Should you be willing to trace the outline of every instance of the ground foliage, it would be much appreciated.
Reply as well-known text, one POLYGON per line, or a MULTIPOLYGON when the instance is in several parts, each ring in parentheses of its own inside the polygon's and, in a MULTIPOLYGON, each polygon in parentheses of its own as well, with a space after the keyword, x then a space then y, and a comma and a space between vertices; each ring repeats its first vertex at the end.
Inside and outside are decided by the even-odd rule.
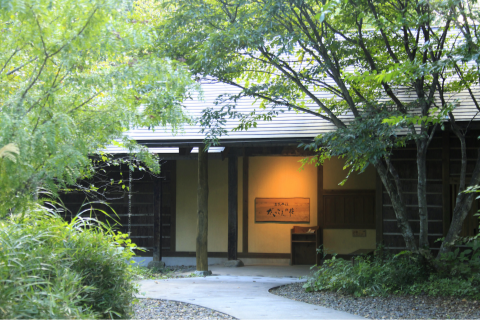
POLYGON ((433 266, 425 259, 408 251, 404 251, 397 254, 386 252, 381 248, 377 249, 375 257, 365 256, 355 257, 354 262, 338 258, 334 255, 331 259, 325 260, 322 266, 315 272, 313 277, 303 286, 308 291, 332 291, 359 296, 385 296, 390 294, 401 295, 419 295, 465 297, 473 299, 480 299, 480 240, 476 239, 464 240, 465 249, 458 248, 446 254, 442 258, 441 266, 433 266))
POLYGON ((85 0, 7 0, 0 2, 0 19, 2 26, 0 56, 0 147, 14 146, 0 155, 0 215, 15 211, 22 212, 21 206, 36 198, 38 188, 46 188, 53 192, 93 173, 90 154, 97 153, 117 139, 117 144, 133 153, 156 173, 160 170, 157 158, 132 141, 122 137, 123 132, 132 127, 145 126, 170 125, 173 130, 189 119, 183 112, 181 104, 195 86, 181 62, 161 58, 150 49, 157 39, 154 27, 156 10, 151 10, 149 1, 85 0))
POLYGON ((134 294, 138 292, 134 280, 135 275, 130 262, 135 246, 127 239, 125 234, 117 233, 89 219, 74 218, 71 222, 66 222, 53 210, 35 206, 23 217, 11 217, 0 222, 0 318, 38 318, 42 319, 77 318, 125 318, 131 314, 134 294))
MULTIPOLYGON (((469 127, 457 123, 453 111, 460 103, 456 96, 460 91, 479 111, 478 94, 480 33, 478 29, 479 12, 477 0, 416 1, 336 0, 328 1, 306 0, 263 0, 257 1, 235 0, 162 1, 166 16, 159 25, 159 50, 180 61, 185 61, 194 74, 211 82, 222 82, 238 88, 240 93, 223 95, 218 98, 219 108, 206 108, 200 121, 209 140, 213 143, 227 133, 225 126, 227 119, 235 119, 239 124, 236 130, 248 130, 262 120, 270 120, 287 110, 307 113, 329 122, 338 130, 320 135, 306 147, 316 151, 318 155, 306 161, 319 164, 335 155, 346 159, 345 170, 362 172, 369 165, 375 166, 389 196, 408 249, 428 255, 428 206, 426 193, 427 151, 434 134, 447 121, 462 144, 462 164, 459 187, 460 191, 480 183, 480 157, 468 184, 466 178, 466 155, 465 138, 469 127), (405 146, 408 141, 417 147, 418 207, 419 230, 414 230, 408 219, 401 178, 390 158, 392 148, 405 146), (244 114, 235 109, 237 102, 244 97, 253 98, 260 104, 252 113, 244 114)), ((451 250, 473 200, 473 195, 459 192, 450 229, 440 252, 451 250)))

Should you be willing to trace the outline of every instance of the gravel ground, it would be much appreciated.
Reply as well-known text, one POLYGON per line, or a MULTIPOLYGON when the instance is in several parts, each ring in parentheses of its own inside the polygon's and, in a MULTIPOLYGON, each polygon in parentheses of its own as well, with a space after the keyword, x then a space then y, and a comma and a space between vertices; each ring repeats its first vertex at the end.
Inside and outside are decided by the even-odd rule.
POLYGON ((226 314, 210 309, 191 304, 180 302, 167 300, 147 299, 139 299, 139 303, 135 304, 134 309, 135 314, 133 319, 230 319, 238 319, 226 314))
POLYGON ((373 319, 476 319, 480 319, 480 301, 450 298, 423 296, 400 296, 378 297, 365 297, 357 298, 352 296, 329 292, 306 292, 302 287, 304 283, 296 283, 279 287, 270 290, 271 293, 291 299, 343 311, 373 319))

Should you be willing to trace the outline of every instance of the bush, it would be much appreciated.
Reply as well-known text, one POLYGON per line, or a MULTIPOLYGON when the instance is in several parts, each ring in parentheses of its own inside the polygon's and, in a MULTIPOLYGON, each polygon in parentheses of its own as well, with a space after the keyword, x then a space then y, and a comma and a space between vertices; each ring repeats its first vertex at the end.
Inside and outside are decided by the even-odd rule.
POLYGON ((416 290, 412 290, 411 294, 417 294, 419 291, 426 294, 434 296, 445 296, 464 297, 468 297, 478 299, 480 298, 480 289, 479 280, 480 275, 477 275, 468 279, 456 278, 441 278, 436 275, 432 275, 427 282, 423 283, 423 288, 419 288, 416 290))
MULTIPOLYGON (((424 258, 407 251, 394 255, 386 253, 382 256, 369 257, 365 256, 355 258, 354 263, 341 259, 337 259, 335 255, 324 263, 315 273, 313 278, 304 285, 307 291, 319 291, 323 290, 341 292, 358 296, 377 296, 391 294, 426 294, 434 296, 450 296, 476 298, 480 298, 480 275, 477 268, 479 256, 469 249, 465 253, 453 252, 449 259, 442 261, 443 268, 436 268, 424 258)), ((471 243, 476 250, 480 247, 480 243, 471 243)))
POLYGON ((74 219, 70 224, 55 214, 49 214, 43 210, 29 217, 0 221, 0 318, 110 318, 125 317, 131 314, 132 302, 137 289, 133 281, 132 267, 129 261, 133 254, 131 250, 133 246, 125 239, 125 235, 94 225, 91 220, 74 219), (127 245, 126 249, 121 245, 127 245))

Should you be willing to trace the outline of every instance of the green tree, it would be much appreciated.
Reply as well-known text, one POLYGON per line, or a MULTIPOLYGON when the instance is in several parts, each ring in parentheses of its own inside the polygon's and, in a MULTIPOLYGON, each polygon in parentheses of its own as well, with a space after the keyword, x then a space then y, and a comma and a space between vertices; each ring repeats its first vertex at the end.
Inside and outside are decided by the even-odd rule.
MULTIPOLYGON (((426 191, 426 152, 436 129, 443 126, 446 118, 462 143, 462 166, 460 191, 480 183, 480 156, 468 186, 466 182, 466 154, 465 139, 466 129, 456 122, 452 112, 459 102, 448 99, 452 95, 468 88, 469 97, 478 108, 475 85, 478 89, 478 16, 475 0, 423 1, 398 0, 390 1, 366 0, 186 0, 181 2, 167 1, 164 5, 168 13, 160 26, 161 38, 158 48, 171 56, 184 58, 192 73, 241 88, 240 94, 221 98, 226 104, 219 110, 205 109, 201 122, 208 130, 208 138, 214 138, 226 133, 222 126, 226 117, 240 119, 238 130, 248 129, 260 119, 268 120, 283 109, 292 109, 314 115, 332 123, 337 129, 333 132, 319 136, 310 147, 319 152, 312 162, 320 162, 332 156, 344 157, 351 173, 356 170, 363 171, 369 164, 375 167, 392 202, 396 217, 408 249, 428 255, 428 215, 426 191), (406 204, 399 175, 390 158, 392 148, 403 146, 409 141, 415 143, 417 150, 418 195, 420 232, 417 242, 407 215, 406 204), (257 110, 250 114, 240 114, 235 109, 235 101, 243 97, 252 97, 260 100, 262 111, 257 110), (322 98, 317 92, 327 92, 330 98, 322 98), (349 120, 342 115, 353 115, 349 120)), ((452 224, 440 252, 448 251, 456 239, 474 198, 473 194, 460 192, 457 197, 452 224)))
MULTIPOLYGON (((38 189, 45 188, 54 192, 78 179, 92 174, 92 163, 88 155, 100 152, 115 139, 122 139, 122 134, 129 128, 140 126, 172 125, 173 130, 188 119, 182 111, 181 102, 196 88, 184 65, 175 61, 163 59, 152 51, 152 46, 157 40, 153 17, 159 11, 149 10, 149 2, 106 0, 7 0, 0 2, 0 20, 2 27, 0 34, 0 147, 9 146, 0 160, 0 213, 4 214, 20 207, 36 197, 38 189)), ((122 143, 155 171, 160 170, 157 159, 140 146, 125 138, 122 143)))

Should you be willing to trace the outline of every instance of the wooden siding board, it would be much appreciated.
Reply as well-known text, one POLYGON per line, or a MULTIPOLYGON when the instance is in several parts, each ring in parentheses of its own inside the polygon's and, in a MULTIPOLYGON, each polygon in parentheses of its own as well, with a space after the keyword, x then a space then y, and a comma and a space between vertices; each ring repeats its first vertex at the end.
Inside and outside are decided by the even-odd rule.
MULTIPOLYGON (((416 159, 417 153, 416 148, 411 148, 413 149, 397 149, 393 151, 391 158, 392 160, 411 159, 416 159)), ((441 148, 435 149, 430 149, 430 147, 427 153, 427 159, 430 160, 434 160, 441 159, 442 155, 442 150, 441 148)))
MULTIPOLYGON (((443 225, 442 221, 429 221, 428 224, 429 234, 434 234, 438 235, 443 233, 443 225)), ((400 233, 400 229, 398 225, 397 221, 387 220, 388 221, 384 221, 384 232, 387 233, 393 233, 397 232, 400 233)), ((419 226, 419 221, 417 220, 415 221, 411 221, 411 226, 414 233, 418 233, 420 229, 419 226)))
MULTIPOLYGON (((447 233, 451 218, 451 185, 457 183, 460 170, 460 148, 459 140, 449 130, 447 125, 447 130, 437 133, 434 138, 435 144, 434 148, 429 148, 427 155, 427 198, 429 217, 429 242, 434 249, 440 245, 434 241, 447 233), (436 161, 432 161, 436 157, 440 158, 436 161)), ((416 164, 413 159, 394 163, 401 178, 405 192, 404 196, 407 201, 407 215, 411 222, 414 232, 418 232, 419 225, 416 192, 416 164)), ((394 212, 387 194, 383 192, 382 210, 384 231, 382 231, 387 247, 404 248, 404 242, 397 225, 394 212)), ((477 148, 480 143, 477 138, 479 132, 471 129, 467 141, 467 155, 469 159, 467 165, 467 175, 473 171, 477 154, 477 148)), ((399 149, 393 151, 394 158, 407 159, 414 155, 414 147, 407 150, 399 149)))
POLYGON ((328 197, 324 196, 324 215, 325 213, 324 227, 327 225, 335 224, 335 213, 336 211, 334 198, 332 197, 328 197))
MULTIPOLYGON (((441 180, 439 181, 432 181, 431 179, 427 179, 427 193, 436 194, 442 194, 442 184, 441 180)), ((416 194, 417 192, 417 182, 415 181, 402 181, 402 186, 405 194, 411 193, 416 194)), ((386 194, 386 190, 384 188, 383 192, 386 194)))
MULTIPOLYGON (((435 207, 429 207, 428 209, 429 215, 429 219, 434 220, 442 220, 443 218, 443 208, 442 206, 438 207, 439 206, 435 207)), ((388 220, 392 219, 396 219, 396 216, 392 207, 388 205, 388 207, 384 206, 383 209, 383 218, 388 220)), ((411 220, 411 219, 416 220, 414 219, 418 219, 418 207, 414 206, 415 207, 407 207, 407 218, 411 220)), ((386 193, 383 197, 387 197, 386 193)))
POLYGON ((362 209, 358 207, 357 201, 357 197, 351 196, 345 196, 344 199, 345 200, 344 205, 344 215, 345 221, 347 221, 362 222, 361 217, 357 216, 358 212, 356 211, 362 209))
MULTIPOLYGON (((155 179, 153 183, 153 215, 154 213, 153 222, 153 248, 153 261, 162 261, 162 237, 163 233, 162 218, 162 183, 159 179, 155 179)), ((147 217, 136 217, 139 222, 145 219, 147 217)))
POLYGON ((368 224, 376 225, 375 216, 375 199, 370 197, 365 197, 364 199, 363 197, 364 207, 364 211, 365 223, 368 224))
MULTIPOLYGON (((427 194, 427 205, 437 204, 441 204, 442 203, 443 195, 441 194, 427 194)), ((417 194, 403 194, 404 198, 407 204, 412 205, 418 205, 418 198, 417 194)), ((385 200, 384 201, 384 205, 391 205, 391 199, 387 196, 385 200)))
MULTIPOLYGON (((461 168, 461 162, 459 161, 450 161, 450 169, 451 175, 460 174, 461 168)), ((467 175, 471 175, 473 172, 475 166, 475 162, 473 161, 468 161, 467 164, 467 170, 466 168, 467 175)))
POLYGON ((358 196, 354 196, 350 199, 354 201, 346 201, 346 203, 350 203, 354 205, 353 206, 352 211, 353 217, 349 217, 347 221, 351 221, 353 220, 356 224, 367 223, 366 215, 368 208, 366 208, 365 204, 364 197, 358 196))
POLYGON ((338 196, 333 198, 334 204, 335 202, 335 207, 333 216, 334 220, 334 224, 339 225, 341 225, 345 223, 345 196, 338 196))
MULTIPOLYGON (((154 182, 156 178, 143 172, 136 171, 132 173, 132 201, 131 234, 133 242, 140 246, 150 248, 146 254, 151 256, 154 245, 154 213, 159 210, 154 207, 154 182)), ((161 192, 160 206, 161 214, 161 227, 156 229, 162 231, 165 236, 162 236, 162 252, 172 249, 170 244, 174 243, 174 220, 175 190, 170 190, 167 192, 161 192)), ((108 201, 111 206, 101 205, 93 207, 110 212, 112 207, 116 214, 110 213, 113 218, 123 225, 119 229, 123 232, 128 232, 128 192, 123 192, 113 192, 108 195, 114 199, 108 201)), ((161 178, 163 190, 168 189, 175 188, 174 183, 171 178, 172 174, 174 179, 174 172, 170 172, 175 165, 175 161, 169 161, 162 164, 162 169, 161 178)), ((64 202, 70 210, 76 210, 84 199, 84 194, 71 194, 62 195, 64 202)), ((122 171, 118 168, 113 168, 113 171, 108 172, 108 177, 119 179, 123 178, 123 183, 128 185, 128 172, 126 167, 122 167, 122 171)), ((116 223, 97 210, 93 212, 102 222, 116 223)))
POLYGON ((324 208, 324 217, 323 228, 375 228, 375 190, 324 190, 323 202, 324 208))

